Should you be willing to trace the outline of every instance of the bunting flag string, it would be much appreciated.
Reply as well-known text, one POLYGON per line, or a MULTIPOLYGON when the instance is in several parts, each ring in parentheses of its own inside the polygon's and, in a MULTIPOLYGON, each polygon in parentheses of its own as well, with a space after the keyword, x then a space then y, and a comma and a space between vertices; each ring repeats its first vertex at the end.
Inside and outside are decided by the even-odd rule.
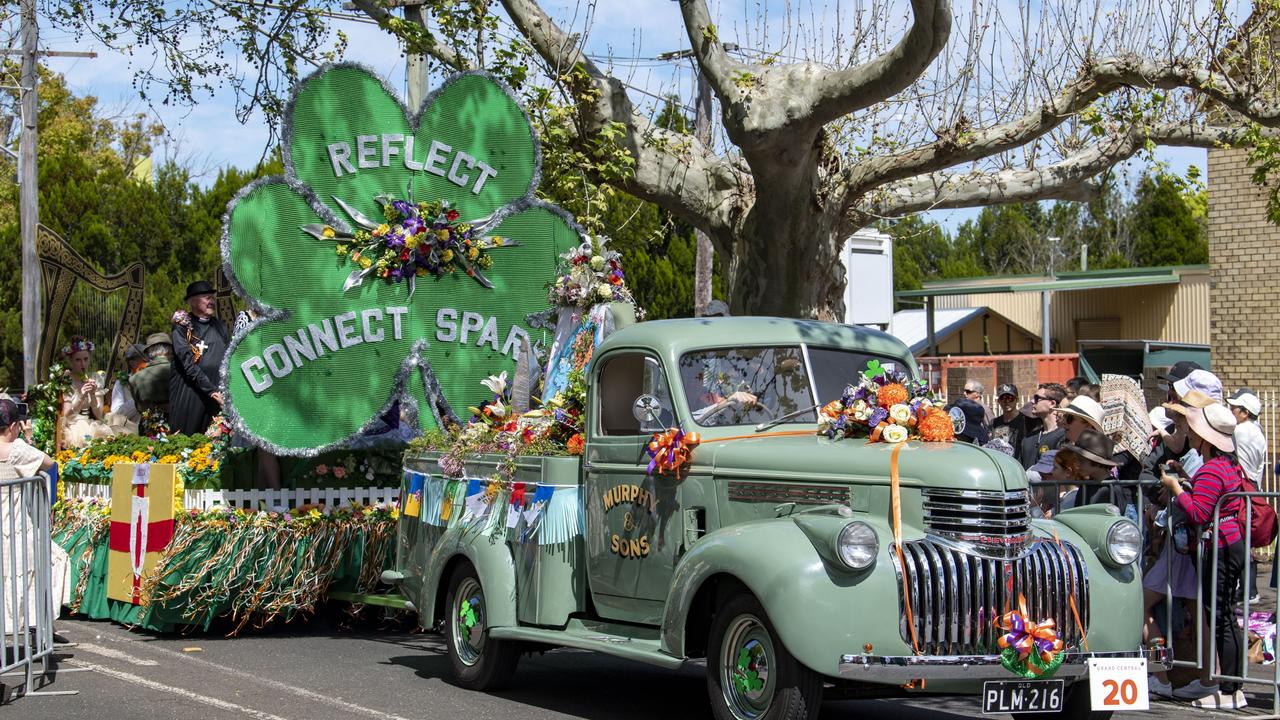
POLYGON ((532 541, 542 544, 565 543, 585 533, 581 488, 577 485, 516 482, 505 484, 483 478, 451 478, 406 469, 404 473, 404 491, 410 497, 421 497, 421 505, 417 516, 422 522, 435 527, 449 528, 461 525, 469 532, 484 534, 505 532, 509 540, 522 543, 532 541))

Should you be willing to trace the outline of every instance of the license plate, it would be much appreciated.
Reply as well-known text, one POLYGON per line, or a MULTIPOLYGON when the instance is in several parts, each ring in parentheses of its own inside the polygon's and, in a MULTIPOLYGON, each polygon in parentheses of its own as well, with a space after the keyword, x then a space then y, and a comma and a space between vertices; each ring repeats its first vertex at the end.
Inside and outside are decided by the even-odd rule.
POLYGON ((988 681, 984 683, 983 696, 983 714, 1000 714, 1042 712, 1061 712, 1065 693, 1064 680, 1058 680, 1024 681, 988 681))

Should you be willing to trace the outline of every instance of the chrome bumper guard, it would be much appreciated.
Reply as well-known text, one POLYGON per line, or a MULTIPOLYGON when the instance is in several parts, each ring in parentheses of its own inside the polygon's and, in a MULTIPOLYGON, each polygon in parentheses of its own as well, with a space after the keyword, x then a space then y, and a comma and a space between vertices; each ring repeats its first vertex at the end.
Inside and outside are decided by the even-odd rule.
MULTIPOLYGON (((843 655, 838 666, 838 674, 842 679, 889 683, 905 683, 915 680, 1005 680, 1014 678, 1002 665, 1000 655, 910 656, 843 655)), ((1158 648, 1111 652, 1069 652, 1054 677, 1073 679, 1085 676, 1088 671, 1087 661, 1091 658, 1146 658, 1150 667, 1161 666, 1166 669, 1171 667, 1172 655, 1168 648, 1158 648)))

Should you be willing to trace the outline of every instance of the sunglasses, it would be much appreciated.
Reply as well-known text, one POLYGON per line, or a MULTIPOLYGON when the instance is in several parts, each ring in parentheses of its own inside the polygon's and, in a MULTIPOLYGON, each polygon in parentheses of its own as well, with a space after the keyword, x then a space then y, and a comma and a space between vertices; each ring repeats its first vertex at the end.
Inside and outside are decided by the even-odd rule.
POLYGON ((1062 413, 1063 423, 1065 425, 1070 425, 1078 421, 1078 418, 1073 415, 1062 413))
POLYGON ((1032 402, 1037 403, 1041 401, 1046 401, 1057 402, 1053 397, 1036 394, 1032 396, 1032 402))

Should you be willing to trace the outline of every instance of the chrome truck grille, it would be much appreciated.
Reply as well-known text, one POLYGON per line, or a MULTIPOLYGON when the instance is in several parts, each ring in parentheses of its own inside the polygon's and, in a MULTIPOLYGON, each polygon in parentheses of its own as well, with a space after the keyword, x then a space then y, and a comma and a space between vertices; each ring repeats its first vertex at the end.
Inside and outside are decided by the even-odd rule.
POLYGON ((1053 618, 1066 648, 1075 647, 1084 635, 1072 611, 1068 596, 1072 595, 1085 631, 1089 622, 1088 578, 1084 558, 1074 546, 1047 541, 1034 541, 1025 557, 1013 560, 1000 560, 977 557, 930 539, 903 543, 902 552, 906 567, 906 581, 896 553, 891 553, 899 584, 900 630, 904 641, 911 643, 903 594, 904 587, 909 593, 920 653, 935 655, 996 654, 999 630, 994 623, 1005 611, 1018 608, 1018 596, 1025 596, 1028 614, 1036 621, 1053 618))
POLYGON ((987 491, 934 488, 921 489, 923 501, 923 522, 926 533, 991 559, 1015 559, 1025 554, 1031 541, 1028 495, 1025 490, 1011 491, 987 491))

